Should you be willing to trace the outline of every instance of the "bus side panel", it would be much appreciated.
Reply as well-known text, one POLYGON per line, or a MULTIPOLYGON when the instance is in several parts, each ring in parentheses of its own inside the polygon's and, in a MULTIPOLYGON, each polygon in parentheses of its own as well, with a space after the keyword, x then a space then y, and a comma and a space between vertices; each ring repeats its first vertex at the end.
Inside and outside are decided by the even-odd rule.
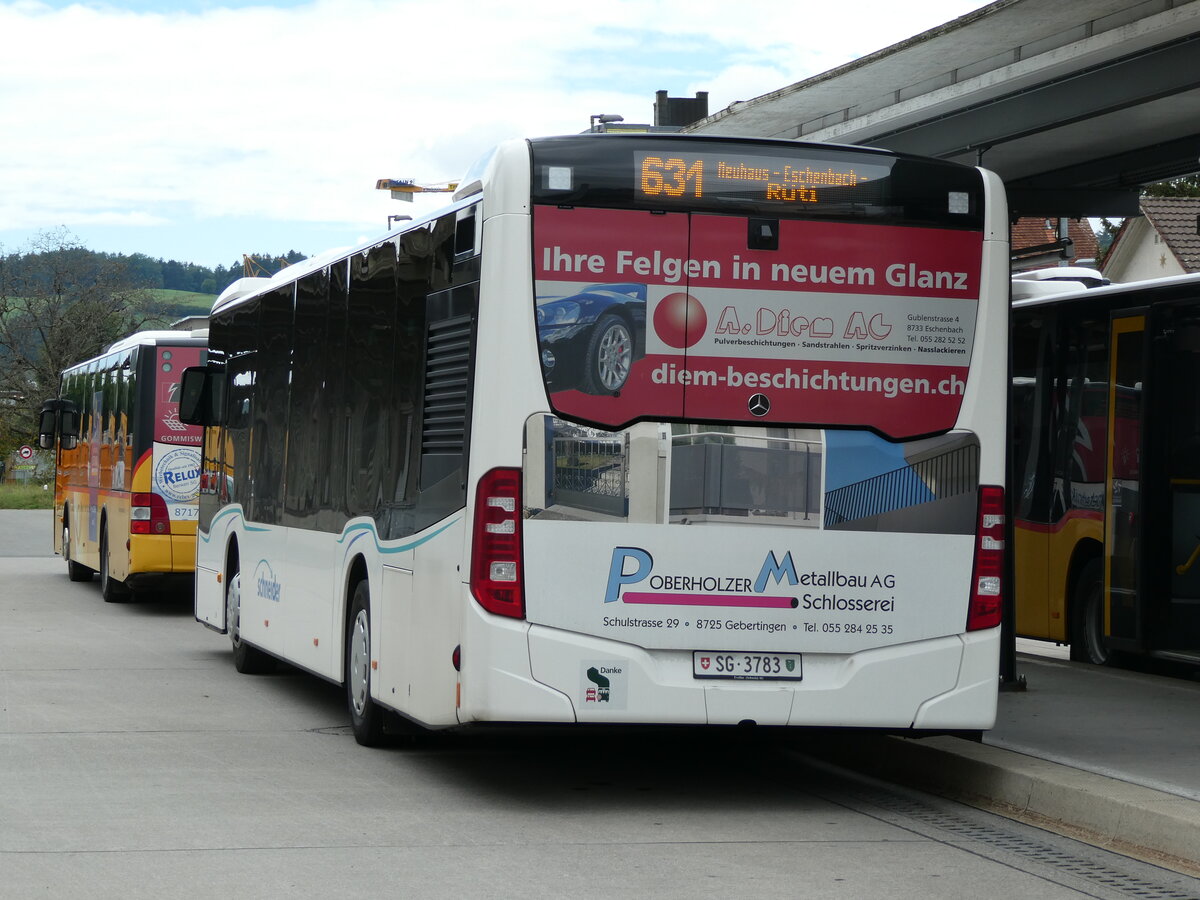
POLYGON ((198 533, 196 548, 196 569, 194 615, 198 621, 222 633, 226 632, 225 609, 225 582, 228 574, 225 570, 225 555, 234 526, 241 518, 241 506, 231 506, 214 516, 207 532, 198 533))
POLYGON ((373 616, 379 636, 378 672, 375 686, 380 702, 429 727, 456 724, 456 689, 458 676, 453 663, 454 651, 462 642, 462 606, 460 602, 463 528, 461 516, 447 525, 438 525, 393 547, 379 549, 384 558, 381 593, 373 593, 373 616))
POLYGON ((464 585, 462 598, 465 611, 462 648, 461 699, 458 715, 459 722, 492 721, 567 723, 576 722, 575 709, 567 693, 535 680, 531 669, 529 637, 531 628, 528 622, 494 616, 484 611, 471 597, 464 585))
POLYGON ((170 571, 170 537, 130 535, 130 494, 123 492, 105 494, 102 499, 100 512, 101 532, 107 531, 109 555, 109 571, 112 578, 123 582, 134 570, 135 561, 150 567, 140 571, 170 571), (153 568, 161 564, 162 568, 153 568))
POLYGON ((286 551, 286 529, 248 524, 239 531, 241 589, 241 609, 239 627, 241 637, 251 644, 277 656, 285 655, 289 597, 285 597, 282 566, 286 551))
POLYGON ((1088 510, 1078 514, 1071 514, 1049 535, 1048 550, 1046 598, 1048 613, 1048 626, 1046 634, 1049 639, 1066 642, 1070 636, 1071 582, 1076 573, 1072 567, 1078 564, 1077 551, 1082 543, 1089 542, 1102 547, 1104 531, 1104 520, 1102 515, 1088 510))
POLYGON ((999 667, 1000 637, 999 628, 962 634, 963 650, 958 681, 954 689, 923 704, 914 720, 914 728, 923 729, 985 730, 994 727, 998 705, 997 674, 999 667))
POLYGON ((1061 642, 1069 642, 1072 567, 1078 546, 1085 540, 1101 545, 1103 538, 1103 518, 1086 511, 1082 513, 1070 513, 1055 525, 1018 522, 1014 530, 1015 595, 1017 616, 1016 632, 1024 636, 1061 642))
POLYGON ((1022 635, 1039 638, 1049 637, 1050 619, 1047 590, 1048 535, 1045 527, 1034 523, 1016 522, 1013 529, 1013 567, 1015 575, 1014 594, 1016 601, 1016 632, 1022 635))
POLYGON ((335 535, 298 528, 286 529, 286 559, 265 561, 256 566, 255 577, 269 577, 276 563, 283 562, 275 574, 282 586, 276 616, 285 627, 284 651, 288 659, 310 671, 339 682, 342 676, 338 661, 341 636, 340 622, 334 622, 333 609, 339 605, 332 600, 343 592, 338 546, 335 535))

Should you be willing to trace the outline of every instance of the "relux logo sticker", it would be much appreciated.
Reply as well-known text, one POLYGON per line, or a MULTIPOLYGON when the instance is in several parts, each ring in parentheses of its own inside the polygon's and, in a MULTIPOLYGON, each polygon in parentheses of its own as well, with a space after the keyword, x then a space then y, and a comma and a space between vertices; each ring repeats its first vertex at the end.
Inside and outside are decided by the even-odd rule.
POLYGON ((191 448, 179 448, 156 456, 153 473, 155 492, 170 500, 181 503, 192 501, 198 497, 200 473, 199 450, 191 448))

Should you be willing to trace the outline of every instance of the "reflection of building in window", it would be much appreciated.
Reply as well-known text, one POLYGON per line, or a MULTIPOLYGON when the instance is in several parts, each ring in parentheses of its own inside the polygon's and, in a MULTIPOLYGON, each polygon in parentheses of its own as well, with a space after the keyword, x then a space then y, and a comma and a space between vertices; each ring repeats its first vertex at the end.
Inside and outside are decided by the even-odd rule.
POLYGON ((979 445, 973 436, 948 435, 906 445, 904 465, 829 491, 825 496, 824 514, 827 529, 932 533, 969 533, 974 531, 979 483, 979 445))
POLYGON ((537 415, 526 424, 526 515, 563 520, 698 524, 706 522, 819 525, 823 457, 819 431, 803 429, 639 423, 623 431, 611 432, 570 423, 551 416, 537 415))
POLYGON ((823 454, 818 432, 802 429, 775 428, 767 429, 712 425, 676 425, 671 440, 670 519, 695 525, 704 522, 754 522, 758 524, 819 524, 821 497, 820 490, 823 454))

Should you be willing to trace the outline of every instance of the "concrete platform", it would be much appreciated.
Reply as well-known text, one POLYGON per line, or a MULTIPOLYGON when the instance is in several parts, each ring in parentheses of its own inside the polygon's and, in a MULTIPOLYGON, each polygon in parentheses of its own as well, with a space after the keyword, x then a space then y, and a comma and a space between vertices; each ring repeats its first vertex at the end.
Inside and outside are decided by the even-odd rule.
POLYGON ((836 737, 819 754, 888 780, 897 781, 979 806, 1104 847, 1194 875, 1200 875, 1200 683, 1184 669, 1176 677, 1092 666, 1020 652, 1017 671, 1027 679, 1027 691, 1002 692, 997 726, 980 743, 948 736, 921 740, 886 737, 865 741, 836 737))

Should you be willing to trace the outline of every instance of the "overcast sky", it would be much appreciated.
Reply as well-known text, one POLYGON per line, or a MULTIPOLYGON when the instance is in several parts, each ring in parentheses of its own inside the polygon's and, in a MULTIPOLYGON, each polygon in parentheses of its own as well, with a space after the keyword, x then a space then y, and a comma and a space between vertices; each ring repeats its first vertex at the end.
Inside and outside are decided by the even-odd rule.
POLYGON ((683 97, 708 90, 711 113, 825 71, 987 5, 977 0, 845 0, 839 3, 788 3, 783 0, 338 0, 251 2, 140 0, 74 3, 0 0, 0 252, 24 251, 36 234, 64 226, 88 248, 216 265, 239 261, 243 252, 314 253, 383 232, 387 215, 444 203, 447 195, 429 194, 410 207, 373 188, 378 178, 405 178, 428 184, 457 180, 475 158, 503 138, 584 131, 592 113, 616 113, 629 122, 651 122, 656 90, 683 97))

